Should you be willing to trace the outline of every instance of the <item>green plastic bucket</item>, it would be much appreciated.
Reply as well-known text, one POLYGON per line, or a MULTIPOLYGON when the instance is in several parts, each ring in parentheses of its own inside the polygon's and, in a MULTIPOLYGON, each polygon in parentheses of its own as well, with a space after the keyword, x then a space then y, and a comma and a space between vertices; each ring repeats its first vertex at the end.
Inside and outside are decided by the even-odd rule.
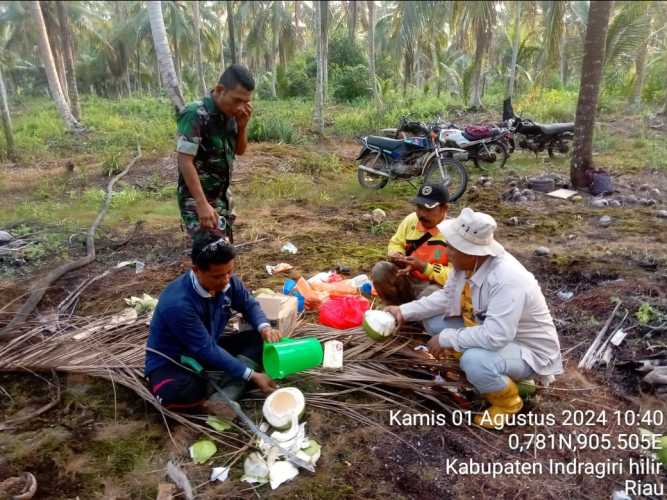
POLYGON ((284 338, 276 343, 265 343, 263 351, 263 363, 265 372, 273 379, 282 379, 288 375, 319 366, 323 360, 323 350, 320 341, 314 337, 307 337, 296 339, 284 338))

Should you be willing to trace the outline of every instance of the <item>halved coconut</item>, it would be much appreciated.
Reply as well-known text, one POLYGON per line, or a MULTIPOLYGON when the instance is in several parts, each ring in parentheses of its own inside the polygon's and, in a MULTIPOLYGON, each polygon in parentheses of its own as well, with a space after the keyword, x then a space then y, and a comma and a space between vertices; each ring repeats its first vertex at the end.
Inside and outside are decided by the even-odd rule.
POLYGON ((302 393, 299 389, 292 387, 288 387, 278 389, 268 396, 263 406, 263 414, 267 422, 273 427, 280 430, 284 430, 290 427, 292 420, 292 415, 300 416, 303 412, 305 408, 305 399, 302 393))
POLYGON ((370 310, 365 312, 364 318, 363 327, 369 337, 374 340, 379 341, 385 340, 395 332, 397 325, 394 316, 387 312, 378 310, 370 310))

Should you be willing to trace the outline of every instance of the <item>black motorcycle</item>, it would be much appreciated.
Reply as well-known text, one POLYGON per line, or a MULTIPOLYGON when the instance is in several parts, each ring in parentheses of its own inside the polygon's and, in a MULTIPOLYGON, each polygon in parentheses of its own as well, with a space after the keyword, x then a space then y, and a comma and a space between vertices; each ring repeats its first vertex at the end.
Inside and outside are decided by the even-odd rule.
POLYGON ((570 143, 574 137, 574 122, 565 123, 543 124, 537 123, 530 119, 515 115, 510 98, 503 101, 503 123, 507 125, 512 132, 512 139, 509 144, 512 151, 517 147, 537 153, 547 151, 550 158, 554 158, 557 153, 566 154, 570 151, 570 143))
POLYGON ((440 184, 446 187, 451 201, 455 201, 464 193, 467 186, 468 176, 464 166, 460 161, 467 159, 467 152, 458 148, 444 148, 439 146, 437 132, 431 132, 426 136, 409 137, 401 140, 377 136, 367 136, 360 139, 362 147, 357 159, 358 180, 361 186, 371 189, 381 189, 391 180, 406 180, 410 183, 413 179, 422 178, 423 183, 440 184))

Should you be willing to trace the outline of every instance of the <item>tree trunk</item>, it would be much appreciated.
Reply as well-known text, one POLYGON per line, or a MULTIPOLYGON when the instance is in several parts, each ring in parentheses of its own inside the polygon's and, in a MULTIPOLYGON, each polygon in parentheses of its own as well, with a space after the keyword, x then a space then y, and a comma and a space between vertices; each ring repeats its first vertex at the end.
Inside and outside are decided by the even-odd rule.
POLYGON ((415 52, 415 77, 416 85, 417 89, 421 89, 423 84, 423 69, 421 63, 421 56, 420 51, 419 44, 417 44, 415 52))
POLYGON ((638 50, 637 57, 635 61, 635 66, 636 72, 632 95, 630 102, 631 107, 635 109, 639 109, 641 102, 641 93, 645 78, 645 66, 648 48, 648 36, 647 36, 638 50))
POLYGON ((514 94, 515 85, 518 54, 520 43, 520 28, 521 6, 521 2, 519 1, 514 2, 515 11, 514 22, 514 32, 512 50, 511 64, 509 70, 509 77, 507 93, 506 97, 511 98, 514 94))
POLYGON ((375 66, 375 19, 374 0, 367 0, 368 12, 368 45, 369 75, 371 87, 375 101, 379 104, 381 100, 378 89, 378 85, 375 66))
POLYGON ((435 86, 437 97, 440 97, 442 84, 441 69, 438 58, 438 56, 435 42, 431 41, 430 45, 432 73, 432 77, 435 86))
POLYGON ((322 35, 322 1, 313 1, 315 22, 316 44, 316 59, 317 65, 316 84, 313 114, 314 130, 321 135, 324 131, 324 119, 323 72, 323 47, 324 43, 322 35))
POLYGON ((567 86, 568 75, 567 52, 567 31, 564 27, 560 47, 560 79, 563 86, 567 86))
POLYGON ((329 20, 328 16, 329 12, 328 1, 325 0, 320 2, 321 6, 320 10, 322 18, 321 24, 322 40, 322 48, 323 60, 322 69, 323 75, 322 98, 323 110, 326 105, 328 90, 328 22, 329 20))
POLYGON ((295 42, 295 46, 297 50, 301 47, 300 39, 299 16, 299 1, 294 1, 294 20, 295 42))
POLYGON ((613 2, 606 0, 591 2, 588 17, 584 48, 579 96, 576 113, 575 124, 575 134, 570 176, 573 186, 577 188, 585 188, 590 182, 588 172, 593 169, 592 151, 596 110, 603 70, 603 65, 608 24, 613 2))
POLYGON ((482 71, 484 55, 485 53, 488 40, 488 35, 483 26, 477 26, 476 35, 476 45, 472 79, 472 94, 470 103, 470 107, 475 110, 478 110, 482 108, 481 98, 482 88, 482 71))
POLYGON ((70 100, 68 91, 67 78, 62 49, 63 43, 59 36, 60 29, 52 13, 49 9, 49 4, 43 0, 40 4, 45 22, 49 43, 54 60, 59 81, 66 102, 70 105, 70 100))
POLYGON ((64 55, 65 67, 67 79, 69 98, 72 112, 76 119, 80 120, 81 115, 79 95, 76 78, 76 69, 73 55, 74 51, 72 43, 72 38, 66 6, 64 1, 58 0, 56 4, 61 33, 62 51, 64 55))
POLYGON ((195 52, 198 81, 202 95, 206 95, 208 91, 204 75, 202 50, 201 35, 201 22, 199 1, 193 1, 192 3, 194 23, 195 32, 196 48, 195 52))
POLYGON ((157 53, 154 50, 155 73, 157 78, 156 82, 156 86, 157 90, 156 94, 159 95, 162 89, 162 81, 157 53))
POLYGON ((60 115, 69 131, 80 132, 83 128, 73 115, 66 100, 61 87, 51 49, 44 19, 39 1, 35 0, 26 2, 33 19, 37 33, 40 56, 46 72, 50 91, 60 115))
POLYGON ((11 159, 15 159, 15 148, 12 128, 11 117, 9 109, 8 98, 3 76, 0 67, 0 118, 2 122, 6 145, 7 157, 11 159))
POLYGON ((236 18, 236 25, 237 30, 236 32, 237 50, 238 64, 248 64, 243 61, 245 61, 244 56, 244 40, 243 31, 244 27, 242 18, 236 18))
POLYGON ((136 61, 135 82, 135 89, 140 95, 143 94, 143 84, 141 76, 141 49, 140 44, 138 44, 135 51, 136 58, 135 63, 136 61))
POLYGON ((348 35, 351 41, 354 43, 356 38, 356 34, 357 16, 358 12, 357 7, 357 0, 350 0, 348 3, 348 35))
POLYGON ((162 13, 161 3, 160 0, 152 0, 147 2, 148 11, 154 47, 157 57, 159 70, 167 90, 167 92, 172 102, 179 112, 184 108, 184 99, 179 84, 179 82, 171 55, 162 13))
POLYGON ((412 41, 409 41, 406 46, 404 57, 404 68, 403 91, 403 96, 405 96, 407 91, 408 84, 412 81, 413 66, 414 60, 414 46, 412 45, 412 41))
POLYGON ((224 23, 221 15, 219 21, 219 34, 220 56, 220 70, 219 75, 225 70, 225 63, 224 48, 225 44, 224 39, 224 23))
POLYGON ((272 5, 272 11, 271 28, 272 34, 271 45, 270 64, 271 66, 270 71, 272 76, 271 81, 271 95, 273 99, 277 98, 277 61, 279 57, 278 44, 279 18, 279 10, 278 12, 279 4, 275 0, 272 5))
POLYGON ((234 25, 233 2, 230 0, 226 1, 227 14, 227 18, 229 37, 229 45, 231 54, 231 64, 237 64, 238 60, 236 49, 235 33, 234 29, 234 25))
POLYGON ((128 97, 132 97, 131 78, 130 79, 129 63, 127 69, 126 67, 125 76, 125 81, 127 92, 128 97))
POLYGON ((180 49, 178 38, 174 35, 174 61, 177 80, 179 83, 182 75, 181 70, 182 69, 180 49))

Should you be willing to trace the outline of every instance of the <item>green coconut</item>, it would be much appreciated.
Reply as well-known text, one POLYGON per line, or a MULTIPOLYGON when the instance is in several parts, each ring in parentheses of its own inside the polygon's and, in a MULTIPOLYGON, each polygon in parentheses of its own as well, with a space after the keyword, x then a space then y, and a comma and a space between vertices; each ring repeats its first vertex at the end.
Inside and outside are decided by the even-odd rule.
POLYGON ((276 429, 281 430, 286 430, 291 427, 293 414, 298 418, 302 415, 305 409, 305 399, 302 392, 298 389, 293 387, 284 387, 276 390, 267 397, 264 403, 262 410, 264 417, 269 424, 276 429))
POLYGON ((534 379, 527 379, 521 381, 517 384, 520 397, 524 399, 530 398, 532 396, 536 393, 537 389, 534 379))
POLYGON ((388 312, 376 310, 368 310, 364 315, 363 327, 369 337, 374 340, 379 341, 387 340, 395 331, 397 327, 395 317, 388 312))

